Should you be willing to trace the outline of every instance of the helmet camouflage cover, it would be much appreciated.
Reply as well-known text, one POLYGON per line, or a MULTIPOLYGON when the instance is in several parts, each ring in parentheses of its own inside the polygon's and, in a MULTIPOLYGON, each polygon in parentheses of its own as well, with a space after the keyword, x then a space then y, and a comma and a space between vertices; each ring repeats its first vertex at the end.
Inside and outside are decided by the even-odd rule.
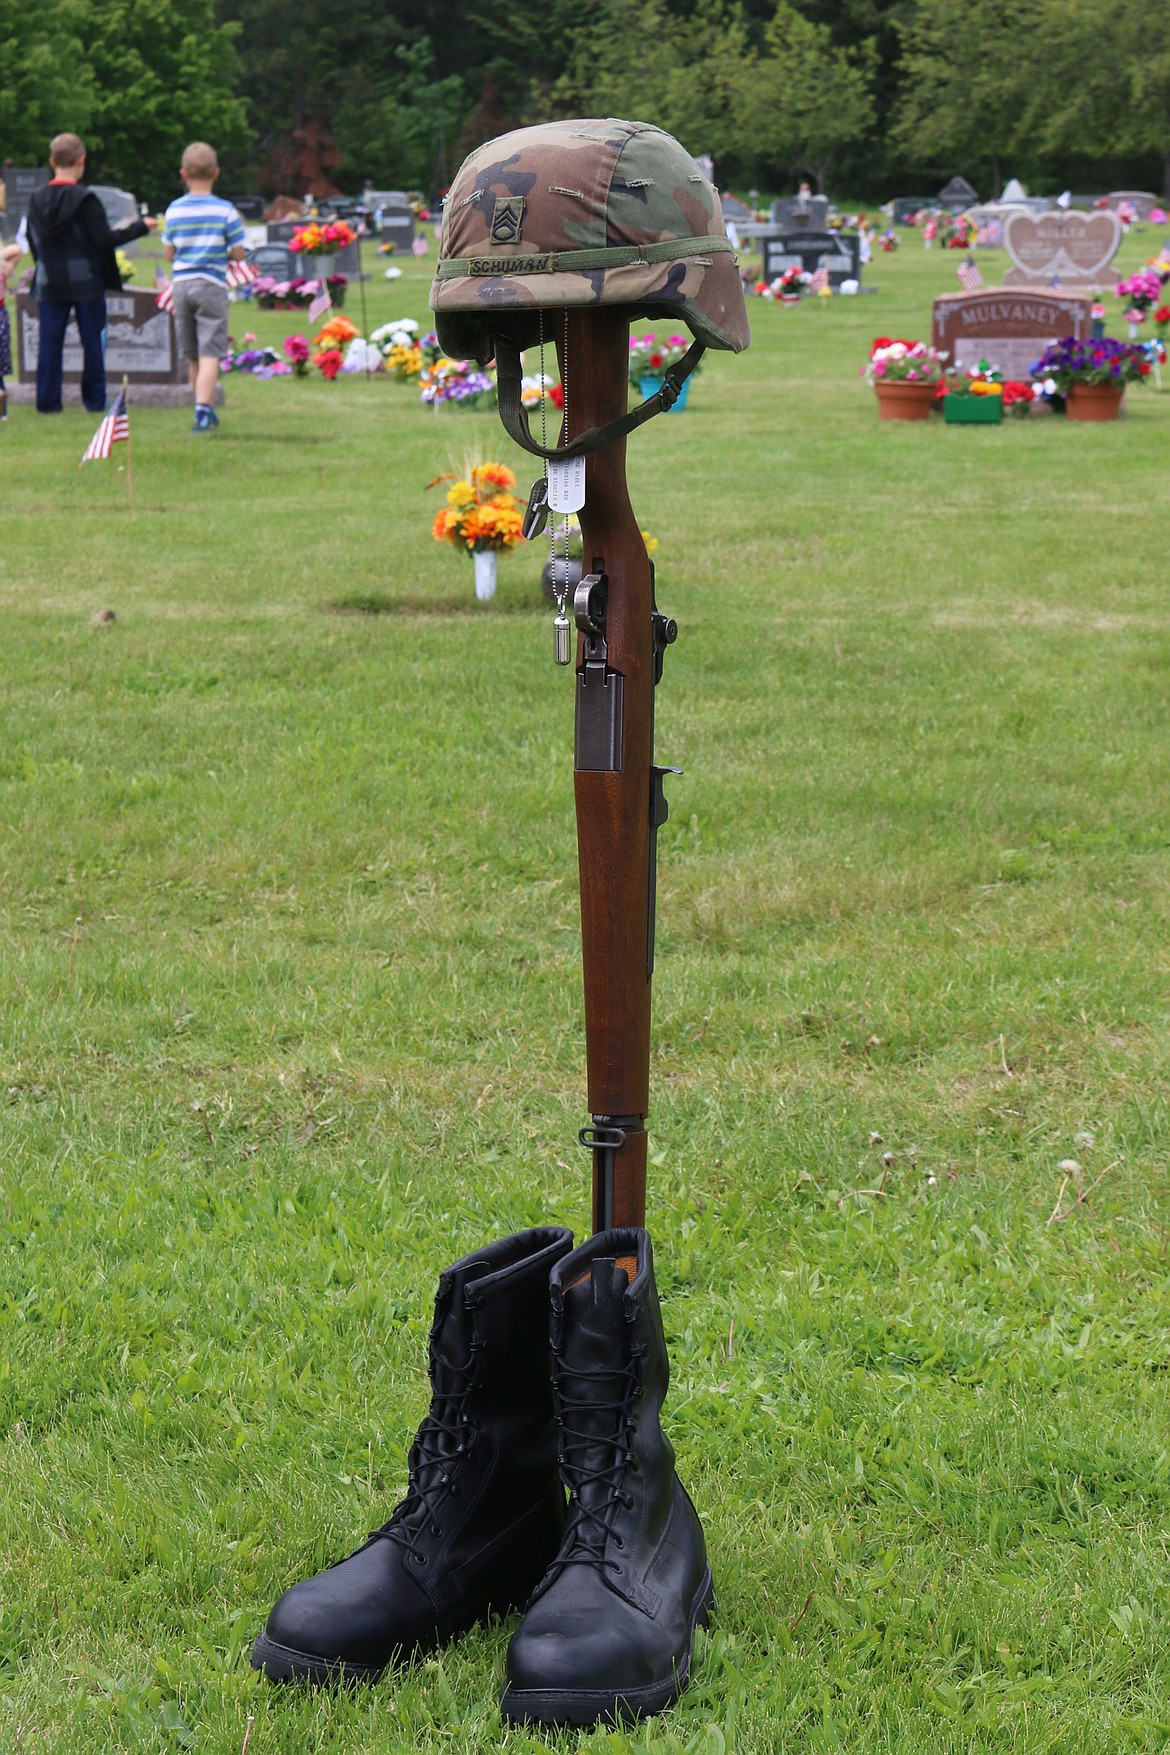
POLYGON ((681 320, 707 346, 740 352, 751 340, 742 286, 716 192, 678 141, 657 127, 627 120, 584 120, 549 122, 511 132, 480 146, 461 165, 445 203, 439 261, 431 293, 439 341, 448 354, 488 361, 495 351, 493 335, 504 332, 522 348, 535 344, 540 334, 539 311, 606 305, 628 306, 631 315, 681 320))

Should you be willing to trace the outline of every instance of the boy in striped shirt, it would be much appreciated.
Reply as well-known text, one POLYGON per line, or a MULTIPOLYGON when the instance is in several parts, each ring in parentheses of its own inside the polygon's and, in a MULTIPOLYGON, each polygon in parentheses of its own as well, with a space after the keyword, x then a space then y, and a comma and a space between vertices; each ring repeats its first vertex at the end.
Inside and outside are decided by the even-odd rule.
POLYGON ((186 358, 195 398, 194 432, 204 432, 219 425, 213 404, 220 362, 228 347, 228 309, 227 270, 229 260, 242 260, 246 253, 244 227, 235 207, 212 192, 220 171, 215 151, 205 142, 193 142, 184 150, 180 172, 188 193, 171 203, 165 214, 163 240, 165 253, 172 266, 175 323, 182 355, 186 358))

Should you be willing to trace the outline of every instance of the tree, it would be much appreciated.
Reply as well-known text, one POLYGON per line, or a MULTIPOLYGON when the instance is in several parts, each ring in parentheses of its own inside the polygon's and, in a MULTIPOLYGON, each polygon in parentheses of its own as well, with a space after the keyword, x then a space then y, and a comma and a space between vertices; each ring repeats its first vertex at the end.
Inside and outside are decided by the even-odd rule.
POLYGON ((215 25, 213 0, 90 0, 86 30, 86 58, 94 84, 87 134, 93 180, 120 182, 155 205, 182 192, 177 173, 183 148, 192 139, 208 140, 220 152, 244 139, 245 105, 234 93, 236 62, 234 47, 237 25, 215 25))
POLYGON ((1032 135, 1028 120, 1040 87, 1048 91, 1051 83, 1032 47, 1040 31, 1036 0, 920 0, 898 25, 902 44, 902 92, 892 128, 893 141, 915 159, 954 169, 985 163, 989 168, 992 196, 999 194, 1002 160, 1032 135))
POLYGON ((828 172, 840 148, 865 136, 875 125, 875 108, 871 90, 876 60, 871 40, 866 39, 852 48, 835 45, 829 26, 813 21, 782 0, 767 27, 749 108, 752 138, 769 161, 813 174, 818 192, 823 191, 828 172))
POLYGON ((83 44, 88 16, 85 0, 49 0, 31 7, 23 0, 0 0, 0 160, 11 158, 21 165, 46 165, 49 140, 62 131, 84 132, 88 125, 94 100, 94 81, 83 44))

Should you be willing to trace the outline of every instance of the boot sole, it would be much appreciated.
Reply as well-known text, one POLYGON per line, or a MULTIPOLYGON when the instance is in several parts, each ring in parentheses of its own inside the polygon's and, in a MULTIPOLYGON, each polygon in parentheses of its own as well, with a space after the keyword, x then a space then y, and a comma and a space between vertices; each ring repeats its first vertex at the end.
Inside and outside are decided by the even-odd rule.
POLYGON ((282 1645, 261 1634, 254 1641, 251 1656, 252 1669, 262 1672, 272 1682, 304 1682, 319 1686, 338 1685, 376 1681, 389 1665, 369 1665, 329 1659, 282 1645))
POLYGON ((669 1679, 622 1691, 602 1689, 505 1689, 500 1702, 501 1715, 510 1722, 581 1726, 603 1724, 618 1725, 661 1713, 674 1703, 687 1685, 696 1626, 706 1627, 715 1605, 712 1575, 708 1566, 690 1610, 686 1651, 669 1679))
POLYGON ((397 1664, 437 1649, 494 1615, 502 1618, 524 1606, 526 1595, 515 1599, 489 1603, 463 1620, 406 1649, 393 1652, 383 1663, 369 1664, 327 1658, 284 1645, 261 1633, 254 1641, 251 1654, 251 1667, 276 1683, 305 1683, 315 1686, 333 1686, 375 1682, 397 1664))

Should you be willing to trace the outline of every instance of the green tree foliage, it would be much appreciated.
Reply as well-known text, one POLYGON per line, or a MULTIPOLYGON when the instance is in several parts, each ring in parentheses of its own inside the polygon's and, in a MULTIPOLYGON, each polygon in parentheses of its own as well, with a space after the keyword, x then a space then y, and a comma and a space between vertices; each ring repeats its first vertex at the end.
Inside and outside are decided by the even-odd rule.
POLYGON ((123 184, 155 204, 183 190, 177 175, 183 146, 193 138, 206 140, 222 151, 244 140, 246 103, 236 95, 235 24, 215 24, 213 0, 91 0, 86 36, 86 58, 94 80, 94 97, 86 132, 94 172, 100 179, 123 184))
POLYGON ((300 195, 318 176, 353 190, 368 176, 379 186, 442 188, 468 149, 496 133, 552 114, 627 114, 665 126, 695 152, 712 152, 723 184, 780 189, 804 174, 870 196, 937 187, 942 177, 961 170, 988 193, 1015 170, 1052 189, 1081 174, 1083 187, 1170 183, 1170 9, 1139 0, 594 0, 347 0, 47 0, 0 0, 0 156, 38 163, 51 134, 67 126, 87 135, 95 171, 155 200, 174 190, 178 153, 187 138, 207 136, 227 155, 229 184, 300 195))
POLYGON ((244 140, 246 104, 235 92, 237 69, 233 45, 238 25, 215 23, 214 0, 42 0, 34 7, 17 0, 0 0, 0 156, 31 164, 45 164, 49 140, 63 130, 82 133, 88 146, 91 179, 121 184, 155 203, 182 190, 176 173, 182 149, 192 138, 205 138, 221 149, 244 140))
POLYGON ((12 158, 17 164, 34 166, 46 163, 48 142, 55 133, 65 130, 82 131, 88 126, 94 100, 94 76, 83 45, 90 18, 86 0, 43 0, 33 7, 24 0, 0 0, 0 159, 12 158))
POLYGON ((783 0, 766 28, 764 48, 750 92, 748 114, 752 137, 771 164, 782 163, 798 173, 811 172, 820 191, 841 148, 870 134, 876 121, 872 89, 876 57, 870 38, 845 48, 835 43, 829 26, 812 20, 783 0))

